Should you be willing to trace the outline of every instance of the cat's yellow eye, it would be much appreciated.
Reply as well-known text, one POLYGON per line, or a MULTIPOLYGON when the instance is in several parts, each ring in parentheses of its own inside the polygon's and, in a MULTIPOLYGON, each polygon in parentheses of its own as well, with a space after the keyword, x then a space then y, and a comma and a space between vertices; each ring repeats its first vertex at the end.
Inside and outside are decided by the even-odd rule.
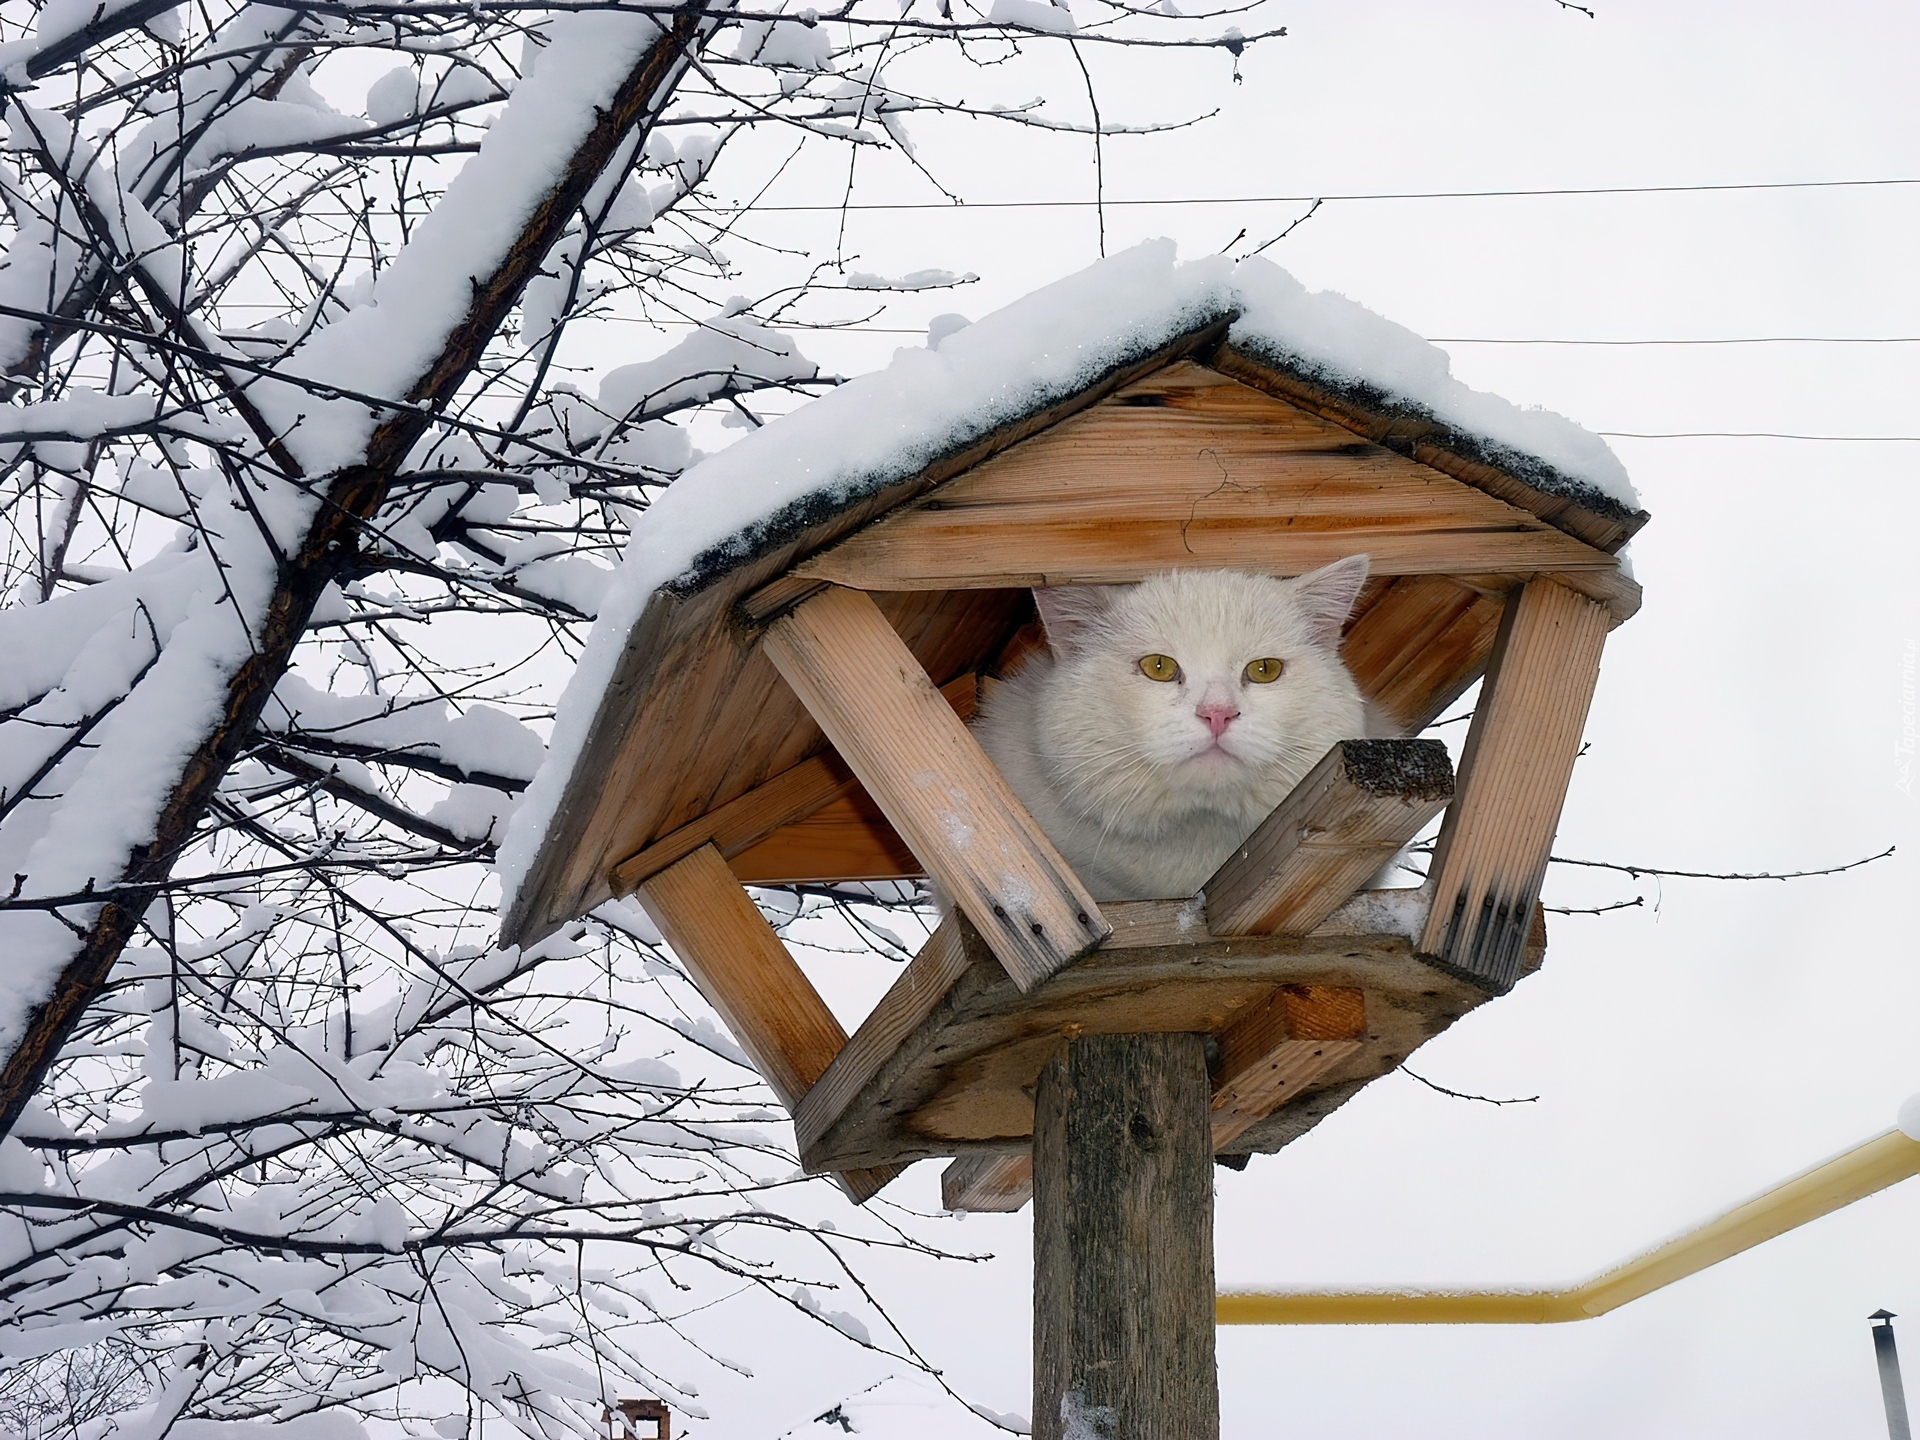
POLYGON ((1170 682, 1179 678, 1180 670, 1178 664, 1173 658, 1164 654, 1155 653, 1145 656, 1138 662, 1141 672, 1150 679, 1160 682, 1170 682))
POLYGON ((1252 683, 1261 684, 1271 684, 1280 677, 1284 669, 1284 661, 1275 657, 1263 657, 1250 662, 1244 672, 1245 678, 1252 683))

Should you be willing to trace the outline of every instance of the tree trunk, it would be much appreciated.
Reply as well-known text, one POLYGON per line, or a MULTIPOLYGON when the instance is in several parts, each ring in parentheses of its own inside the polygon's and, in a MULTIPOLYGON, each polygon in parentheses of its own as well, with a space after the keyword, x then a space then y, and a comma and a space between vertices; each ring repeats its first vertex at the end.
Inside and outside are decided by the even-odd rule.
POLYGON ((1033 1436, 1039 1440, 1215 1440, 1219 1433, 1215 1348, 1210 1086, 1203 1037, 1197 1034, 1091 1036, 1071 1041, 1039 1078, 1034 1146, 1035 1299, 1033 1436))

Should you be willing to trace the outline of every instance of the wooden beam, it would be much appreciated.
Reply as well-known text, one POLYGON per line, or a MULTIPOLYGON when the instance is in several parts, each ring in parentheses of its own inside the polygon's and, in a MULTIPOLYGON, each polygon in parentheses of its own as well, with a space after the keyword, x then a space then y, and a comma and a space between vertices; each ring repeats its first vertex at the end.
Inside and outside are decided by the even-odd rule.
POLYGON ((1430 873, 1434 901, 1417 945, 1437 963, 1498 994, 1516 982, 1552 844, 1596 682, 1608 621, 1606 609, 1552 581, 1535 580, 1510 596, 1462 757, 1456 793, 1440 832, 1430 873))
POLYGON ((1208 930, 1215 935, 1309 934, 1360 888, 1447 803, 1453 793, 1452 766, 1442 741, 1417 740, 1351 740, 1338 743, 1204 885, 1208 930))
POLYGON ((1620 549, 1650 518, 1577 483, 1552 493, 1479 457, 1485 447, 1472 435, 1456 434, 1432 416, 1382 414, 1370 401, 1361 401, 1336 394, 1321 379, 1287 371, 1267 357, 1251 354, 1228 344, 1216 351, 1209 361, 1211 367, 1320 416, 1534 514, 1610 554, 1620 549))
POLYGON ((1023 587, 1075 583, 1127 583, 1171 567, 1233 567, 1291 576, 1364 550, 1379 576, 1442 574, 1465 571, 1525 576, 1553 572, 1627 616, 1638 600, 1609 552, 1559 528, 1564 502, 1553 502, 1554 520, 1383 447, 1356 440, 1350 429, 1197 364, 1181 361, 967 472, 883 520, 817 553, 742 604, 748 615, 769 615, 790 606, 823 581, 874 591, 1023 587))
POLYGON ((743 883, 770 885, 799 884, 833 884, 848 881, 908 881, 924 877, 926 871, 875 804, 858 787, 792 824, 781 826, 752 847, 730 858, 730 867, 743 883))
MULTIPOLYGON (((817 833, 783 836, 781 832, 829 809, 858 789, 858 781, 836 755, 829 753, 805 759, 757 787, 682 826, 614 866, 610 878, 614 895, 629 895, 641 881, 711 841, 729 861, 765 849, 754 862, 733 867, 741 880, 757 883, 791 883, 813 880, 917 878, 922 872, 882 819, 878 833, 856 837, 836 833, 865 816, 856 803, 827 817, 817 833), (831 868, 844 857, 854 867, 840 871, 831 868), (902 855, 910 868, 901 869, 902 855)), ((970 720, 979 702, 978 676, 970 671, 940 687, 940 693, 963 721, 970 720)))
POLYGON ((1211 1109, 1212 1142, 1217 1151, 1306 1089, 1314 1081, 1360 1049, 1367 1033, 1364 991, 1351 986, 1283 985, 1262 1005, 1237 1020, 1222 1033, 1211 1109))
MULTIPOLYGON (((752 1063, 790 1112, 797 1107, 847 1041, 845 1032, 715 848, 708 844, 639 884, 637 896, 705 998, 721 1016, 752 1063)), ((897 1174, 901 1166, 841 1172, 842 1183, 856 1200, 864 1201, 897 1174)))
POLYGON ((1208 1125, 1209 1084, 1203 1036, 1195 1034, 1086 1036, 1069 1042, 1039 1077, 1034 1145, 1034 1440, 1083 1440, 1098 1435, 1143 1440, 1215 1440, 1219 1433, 1214 1323, 1213 1170, 1208 1125))
POLYGON ((869 596, 837 587, 807 600, 768 627, 764 650, 930 875, 972 920, 1016 984, 1026 990, 1094 948, 1111 932, 1093 899, 1023 807, 869 596))
POLYGON ((1031 1152, 1023 1153, 982 1153, 964 1156, 951 1162, 943 1172, 941 1182, 943 1207, 951 1211, 982 1213, 1014 1213, 1023 1208, 1032 1196, 1033 1180, 1033 1162, 1031 1152))
POLYGON ((856 1031, 828 1071, 795 1109, 796 1142, 802 1156, 839 1120, 849 1104, 929 1016, 978 957, 973 951, 984 949, 977 932, 950 915, 946 917, 856 1031))
POLYGON ((1418 733, 1484 674, 1485 664, 1498 630, 1507 584, 1492 596, 1448 576, 1392 577, 1383 592, 1352 621, 1343 640, 1340 654, 1365 695, 1405 736, 1418 733))
POLYGON ((835 755, 820 755, 804 760, 751 791, 682 826, 616 865, 610 875, 614 895, 630 895, 644 880, 710 843, 727 859, 759 843, 779 828, 813 813, 857 787, 857 780, 835 755))

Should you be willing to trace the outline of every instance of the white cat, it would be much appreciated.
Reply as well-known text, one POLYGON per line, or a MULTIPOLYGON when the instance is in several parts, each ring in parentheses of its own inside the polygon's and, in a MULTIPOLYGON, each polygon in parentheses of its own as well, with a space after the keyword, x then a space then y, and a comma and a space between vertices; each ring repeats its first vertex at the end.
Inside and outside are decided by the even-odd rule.
POLYGON ((1291 580, 1227 571, 1172 571, 1134 585, 1037 589, 1035 598, 1052 654, 1037 656, 996 688, 974 724, 976 738, 1098 901, 1192 896, 1335 742, 1367 733, 1365 702, 1338 653, 1342 626, 1368 574, 1368 557, 1360 554, 1291 580))

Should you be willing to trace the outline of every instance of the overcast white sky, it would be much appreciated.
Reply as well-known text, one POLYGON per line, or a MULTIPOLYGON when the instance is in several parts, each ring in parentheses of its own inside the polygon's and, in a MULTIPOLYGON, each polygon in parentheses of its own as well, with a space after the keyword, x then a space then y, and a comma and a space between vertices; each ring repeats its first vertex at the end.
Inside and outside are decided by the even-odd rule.
MULTIPOLYGON (((1501 1108, 1447 1100, 1400 1076, 1379 1082, 1299 1144, 1218 1180, 1218 1271, 1223 1284, 1525 1283, 1576 1280, 1886 1126, 1920 1080, 1916 801, 1895 789, 1902 649, 1920 638, 1914 513, 1920 444, 1716 439, 1615 439, 1655 519, 1632 550, 1647 606, 1611 643, 1558 853, 1700 869, 1802 869, 1901 845, 1899 856, 1848 876, 1783 885, 1648 884, 1646 909, 1555 922, 1545 971, 1419 1053, 1415 1066, 1448 1086, 1540 1101, 1501 1108)), ((1108 143, 1107 194, 1122 197, 1293 195, 1920 177, 1920 12, 1910 5, 1593 3, 1595 20, 1546 0, 1300 4, 1279 13, 1292 35, 1250 54, 1234 87, 1222 56, 1164 67, 1089 50, 1108 119, 1159 119, 1221 105, 1221 115, 1185 135, 1108 143)), ((1884 1435, 1865 1316, 1882 1305, 1902 1314, 1914 1390, 1920 1393, 1920 1182, 1910 1183, 1603 1319, 1555 1328, 1224 1329, 1219 1342, 1227 1436, 1844 1438, 1884 1435)), ((1432 337, 1585 338, 1920 335, 1920 186, 1812 191, 1330 203, 1267 256, 1432 337)), ((1920 436, 1920 344, 1578 347, 1447 344, 1460 377, 1607 432, 1741 431, 1920 436)), ((988 1265, 879 1265, 885 1295, 926 1351, 971 1396, 1001 1411, 1028 1409, 1028 1223, 1025 1215, 952 1224, 949 1244, 998 1254, 988 1265)), ((1085 209, 855 214, 845 242, 863 269, 975 271, 978 285, 898 306, 893 325, 954 308, 976 316, 1096 257, 1096 216, 1085 209)), ((1092 198, 1090 145, 958 124, 915 131, 928 166, 968 200, 1092 198)), ((769 1355, 735 1324, 725 1343, 763 1377, 710 1393, 716 1437, 775 1435, 888 1372, 840 1349, 769 1355)), ((1108 248, 1167 233, 1191 256, 1278 233, 1304 204, 1134 206, 1108 211, 1108 248)), ((809 351, 847 374, 881 364, 904 335, 822 337, 809 351)), ((883 161, 862 172, 863 200, 936 198, 926 181, 883 161)), ((831 256, 834 219, 790 214, 753 232, 831 256)), ((1636 893, 1629 882, 1557 878, 1549 892, 1582 904, 1636 893)), ((866 1412, 874 1434, 941 1434, 923 1409, 866 1412)), ((831 177, 802 163, 770 199, 819 201, 831 177)), ((902 1199, 934 1207, 938 1166, 923 1165, 895 1188, 902 1199)), ((885 976, 822 977, 844 999, 885 976)))

